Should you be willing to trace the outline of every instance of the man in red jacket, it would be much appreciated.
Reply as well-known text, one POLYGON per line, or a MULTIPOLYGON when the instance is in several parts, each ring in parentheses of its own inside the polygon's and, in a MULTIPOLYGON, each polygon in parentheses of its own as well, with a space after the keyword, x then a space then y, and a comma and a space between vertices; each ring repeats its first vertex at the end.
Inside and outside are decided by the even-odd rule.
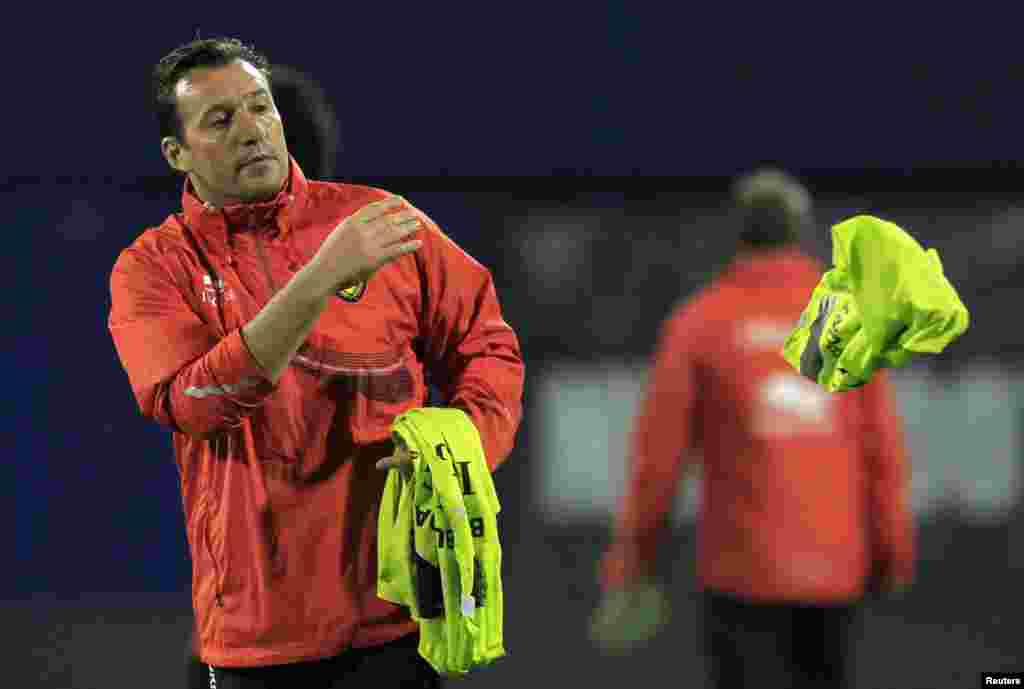
POLYGON ((289 155, 271 92, 267 59, 234 39, 197 40, 168 53, 153 73, 163 155, 185 178, 181 210, 147 231, 119 256, 111 275, 110 331, 142 413, 172 429, 193 568, 193 599, 200 656, 209 666, 211 687, 439 686, 439 678, 417 654, 415 628, 406 611, 376 597, 376 520, 386 469, 402 462, 389 439, 393 417, 427 401, 428 380, 476 423, 492 470, 509 454, 521 417, 523 365, 517 338, 502 316, 489 271, 449 240, 431 220, 399 198, 377 189, 309 180, 289 155))
POLYGON ((849 686, 848 647, 855 610, 866 591, 877 585, 890 591, 907 585, 913 574, 913 522, 908 506, 909 475, 902 430, 885 373, 859 390, 833 395, 791 369, 781 356, 781 348, 821 275, 820 267, 797 249, 799 229, 810 216, 810 200, 805 188, 781 172, 763 171, 744 178, 736 186, 737 205, 742 216, 741 248, 731 266, 709 286, 680 306, 664 324, 647 392, 634 425, 629 479, 613 545, 601 564, 605 598, 595 618, 594 635, 601 644, 625 643, 649 633, 662 617, 663 598, 653 581, 655 557, 680 479, 699 449, 703 474, 697 550, 698 579, 702 591, 706 648, 715 687, 762 687, 849 686))

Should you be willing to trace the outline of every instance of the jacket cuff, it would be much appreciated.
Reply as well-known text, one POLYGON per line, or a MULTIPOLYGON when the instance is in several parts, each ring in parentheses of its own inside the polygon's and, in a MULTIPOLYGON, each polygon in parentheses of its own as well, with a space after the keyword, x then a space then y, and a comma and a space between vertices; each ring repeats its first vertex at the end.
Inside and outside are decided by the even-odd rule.
POLYGON ((223 339, 219 346, 211 352, 212 359, 210 369, 217 372, 222 387, 230 393, 230 397, 239 404, 247 406, 256 406, 274 390, 275 386, 267 376, 262 367, 252 354, 239 327, 223 339))

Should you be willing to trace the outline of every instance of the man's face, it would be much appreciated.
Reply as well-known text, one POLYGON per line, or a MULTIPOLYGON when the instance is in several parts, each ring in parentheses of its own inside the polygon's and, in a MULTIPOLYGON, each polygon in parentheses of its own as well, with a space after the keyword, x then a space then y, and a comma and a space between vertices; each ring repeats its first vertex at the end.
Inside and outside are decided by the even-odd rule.
POLYGON ((236 61, 226 66, 194 69, 179 80, 175 90, 178 114, 182 125, 183 142, 167 136, 162 143, 163 153, 172 167, 188 174, 199 197, 216 206, 268 200, 281 190, 289 172, 289 159, 281 119, 273 101, 267 80, 256 68, 244 61, 236 61))

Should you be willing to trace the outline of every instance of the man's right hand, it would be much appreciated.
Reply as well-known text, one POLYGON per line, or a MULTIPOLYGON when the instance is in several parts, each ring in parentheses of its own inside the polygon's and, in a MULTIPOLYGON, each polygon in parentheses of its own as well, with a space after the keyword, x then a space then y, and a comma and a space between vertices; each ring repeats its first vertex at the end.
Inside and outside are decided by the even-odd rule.
POLYGON ((421 215, 399 196, 390 197, 366 205, 340 223, 325 240, 309 264, 318 292, 327 296, 338 290, 367 280, 384 265, 404 255, 417 250, 422 244, 422 240, 407 240, 411 235, 423 226, 421 215))

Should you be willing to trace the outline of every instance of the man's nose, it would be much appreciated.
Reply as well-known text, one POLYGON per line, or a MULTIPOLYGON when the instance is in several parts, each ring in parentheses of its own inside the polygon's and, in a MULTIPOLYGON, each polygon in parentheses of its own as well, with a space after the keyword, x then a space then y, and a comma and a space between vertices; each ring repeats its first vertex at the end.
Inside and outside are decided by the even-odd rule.
POLYGON ((266 125, 257 117, 252 114, 244 111, 237 116, 236 122, 237 124, 236 131, 239 142, 243 145, 250 145, 262 143, 267 137, 266 125))

